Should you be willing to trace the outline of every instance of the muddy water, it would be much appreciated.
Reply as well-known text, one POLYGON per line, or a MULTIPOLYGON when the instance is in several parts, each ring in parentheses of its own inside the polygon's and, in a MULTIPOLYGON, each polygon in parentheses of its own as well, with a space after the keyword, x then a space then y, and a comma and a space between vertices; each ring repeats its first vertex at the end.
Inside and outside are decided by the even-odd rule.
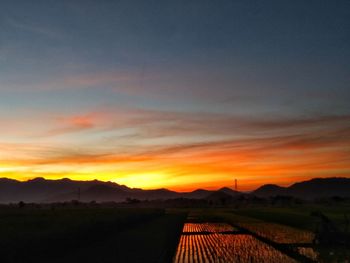
POLYGON ((188 223, 184 225, 183 234, 180 239, 176 254, 174 259, 174 263, 187 263, 220 262, 226 263, 233 262, 267 262, 271 263, 290 262, 296 262, 296 261, 268 245, 258 240, 250 235, 235 233, 236 229, 229 225, 224 223, 202 223, 200 224, 188 223))

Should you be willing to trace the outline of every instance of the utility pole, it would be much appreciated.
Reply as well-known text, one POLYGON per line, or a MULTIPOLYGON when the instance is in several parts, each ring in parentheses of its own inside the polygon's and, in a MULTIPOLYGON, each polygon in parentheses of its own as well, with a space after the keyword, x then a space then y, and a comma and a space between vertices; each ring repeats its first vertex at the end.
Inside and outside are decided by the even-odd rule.
POLYGON ((237 183, 237 179, 235 179, 235 189, 237 192, 238 188, 237 183))

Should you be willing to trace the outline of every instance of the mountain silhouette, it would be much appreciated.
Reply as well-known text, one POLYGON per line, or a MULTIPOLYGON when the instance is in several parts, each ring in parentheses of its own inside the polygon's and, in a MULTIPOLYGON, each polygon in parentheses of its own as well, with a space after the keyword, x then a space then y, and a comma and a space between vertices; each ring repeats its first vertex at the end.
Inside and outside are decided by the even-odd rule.
MULTIPOLYGON (((213 199, 235 197, 244 194, 226 187, 216 190, 211 190, 199 189, 189 192, 177 192, 162 188, 160 189, 147 190, 136 188, 130 188, 126 186, 111 182, 105 182, 96 180, 90 181, 77 181, 65 178, 57 180, 49 180, 42 178, 37 178, 22 182, 16 180, 5 178, 0 178, 0 203, 13 203, 22 201, 27 202, 58 202, 76 200, 87 202, 93 201, 100 202, 109 201, 122 202, 129 198, 143 200, 169 199, 178 198, 201 199, 213 199)), ((267 197, 280 195, 297 197, 303 199, 310 199, 335 196, 346 197, 350 197, 350 178, 318 178, 302 182, 296 183, 288 187, 282 187, 272 184, 264 185, 249 194, 251 194, 262 197, 267 197)))
POLYGON ((306 181, 295 183, 288 187, 282 187, 272 184, 264 185, 252 192, 255 195, 263 197, 275 196, 280 195, 291 196, 303 199, 311 199, 336 196, 343 197, 350 197, 350 178, 339 178, 335 177, 333 178, 316 178, 306 181))
POLYGON ((79 200, 85 202, 95 201, 99 202, 110 201, 114 201, 119 202, 124 201, 128 198, 143 200, 170 199, 177 198, 202 199, 209 195, 212 191, 200 189, 190 192, 186 192, 182 193, 168 190, 163 188, 161 189, 146 190, 137 188, 130 188, 126 186, 111 182, 105 182, 96 180, 90 181, 77 181, 65 178, 57 180, 49 180, 42 178, 37 178, 23 182, 6 178, 0 178, 0 203, 21 202, 19 201, 32 202, 58 202, 75 200, 79 200))
POLYGON ((220 188, 218 191, 226 194, 232 196, 236 196, 242 194, 241 192, 233 190, 232 189, 227 187, 222 187, 224 188, 220 188))
POLYGON ((267 184, 260 187, 254 191, 252 193, 258 196, 268 197, 269 196, 283 195, 286 188, 278 186, 278 185, 271 184, 267 184))

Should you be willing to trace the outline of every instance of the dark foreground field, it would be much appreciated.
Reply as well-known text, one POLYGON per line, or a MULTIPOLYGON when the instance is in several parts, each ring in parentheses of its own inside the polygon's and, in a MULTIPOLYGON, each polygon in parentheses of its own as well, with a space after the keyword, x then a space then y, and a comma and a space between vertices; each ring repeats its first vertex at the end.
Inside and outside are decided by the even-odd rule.
POLYGON ((1 262, 170 262, 174 254, 185 216, 184 212, 171 212, 160 209, 96 208, 76 208, 74 209, 57 209, 53 210, 47 209, 2 209, 0 216, 0 246, 1 262))
MULTIPOLYGON (((350 207, 346 205, 302 205, 290 207, 271 207, 253 206, 242 208, 204 208, 180 209, 122 208, 97 206, 93 207, 82 207, 59 208, 11 207, 5 206, 0 209, 0 248, 1 262, 139 262, 207 262, 211 262, 230 253, 235 262, 244 262, 244 258, 253 262, 277 262, 288 259, 288 262, 350 262, 350 251, 347 246, 331 239, 342 238, 339 236, 330 236, 328 245, 314 244, 315 230, 320 229, 321 219, 309 215, 315 211, 322 211, 341 233, 348 233, 346 218, 345 214, 350 214, 350 207), (223 223, 235 229, 229 233, 216 233, 214 222, 223 223), (181 234, 185 223, 188 229, 210 229, 203 232, 181 234), (256 246, 255 251, 249 250, 249 246, 256 246)), ((220 262, 225 262, 223 257, 220 262)))

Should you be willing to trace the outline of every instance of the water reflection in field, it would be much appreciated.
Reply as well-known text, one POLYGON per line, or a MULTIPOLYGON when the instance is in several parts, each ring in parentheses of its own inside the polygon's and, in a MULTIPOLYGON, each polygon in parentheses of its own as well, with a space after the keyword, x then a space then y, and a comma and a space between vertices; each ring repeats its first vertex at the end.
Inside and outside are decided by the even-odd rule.
POLYGON ((312 248, 310 246, 309 248, 305 247, 299 247, 297 248, 298 254, 299 252, 302 256, 303 255, 308 258, 314 261, 317 261, 319 258, 319 253, 312 248))
POLYGON ((221 234, 220 232, 234 231, 234 228, 227 224, 215 224, 208 223, 204 224, 185 224, 183 231, 192 234, 188 235, 182 235, 180 240, 174 260, 175 263, 191 263, 214 262, 222 262, 226 263, 233 262, 267 262, 271 263, 290 262, 296 262, 296 261, 277 250, 258 240, 250 235, 240 234, 221 234), (200 234, 200 232, 212 232, 209 234, 200 234))
POLYGON ((183 228, 183 232, 193 233, 198 232, 211 232, 209 233, 225 232, 236 231, 236 229, 230 225, 226 223, 186 223, 183 228))
POLYGON ((279 224, 263 222, 255 223, 242 223, 241 221, 238 225, 258 235, 278 243, 286 243, 284 244, 293 243, 312 243, 315 235, 311 232, 279 224))
POLYGON ((267 262, 271 263, 276 262, 276 263, 285 262, 297 262, 273 248, 263 243, 251 236, 242 234, 236 235, 211 234, 209 235, 182 235, 180 241, 174 261, 176 263, 184 263, 221 262, 225 263, 232 262, 267 262))

